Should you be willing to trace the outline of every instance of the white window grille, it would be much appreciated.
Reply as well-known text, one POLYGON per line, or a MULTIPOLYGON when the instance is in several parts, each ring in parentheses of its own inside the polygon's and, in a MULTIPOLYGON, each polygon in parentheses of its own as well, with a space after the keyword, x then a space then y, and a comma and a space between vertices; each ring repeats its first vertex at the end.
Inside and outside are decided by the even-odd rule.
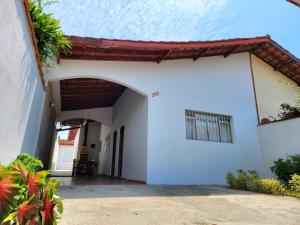
POLYGON ((232 137, 231 120, 231 116, 222 115, 207 113, 199 112, 191 110, 185 110, 186 124, 186 139, 196 140, 209 141, 219 142, 232 143, 233 141, 232 137))

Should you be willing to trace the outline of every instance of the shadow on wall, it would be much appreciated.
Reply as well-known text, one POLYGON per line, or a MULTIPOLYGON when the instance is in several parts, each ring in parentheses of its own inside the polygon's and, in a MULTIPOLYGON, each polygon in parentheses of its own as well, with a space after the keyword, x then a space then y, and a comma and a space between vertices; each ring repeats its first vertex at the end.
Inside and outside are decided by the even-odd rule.
POLYGON ((22 140, 21 152, 26 152, 35 155, 38 138, 39 129, 41 120, 41 114, 43 106, 44 95, 42 85, 40 80, 39 73, 35 57, 35 53, 33 50, 31 37, 28 31, 28 26, 23 14, 24 10, 22 5, 16 0, 14 0, 16 7, 21 7, 17 10, 18 14, 18 19, 22 24, 21 28, 23 29, 22 32, 17 32, 23 34, 22 41, 26 43, 23 55, 19 65, 14 65, 20 68, 19 76, 17 80, 18 82, 18 86, 22 88, 21 92, 21 96, 20 102, 23 103, 19 106, 17 118, 18 124, 18 135, 22 140), (20 136, 24 134, 23 138, 20 136))

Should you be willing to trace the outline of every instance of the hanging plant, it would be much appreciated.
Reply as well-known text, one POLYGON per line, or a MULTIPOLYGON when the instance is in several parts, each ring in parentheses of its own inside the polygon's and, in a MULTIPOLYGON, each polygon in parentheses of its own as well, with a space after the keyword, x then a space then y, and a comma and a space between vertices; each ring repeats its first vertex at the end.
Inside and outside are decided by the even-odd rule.
POLYGON ((32 22, 34 27, 35 35, 37 39, 37 44, 42 62, 44 66, 49 66, 49 60, 56 56, 60 51, 64 51, 66 53, 70 52, 71 47, 71 43, 68 38, 64 34, 61 28, 59 20, 54 18, 53 14, 43 12, 43 6, 51 4, 56 3, 56 1, 47 1, 43 2, 42 0, 29 0, 29 10, 32 22))

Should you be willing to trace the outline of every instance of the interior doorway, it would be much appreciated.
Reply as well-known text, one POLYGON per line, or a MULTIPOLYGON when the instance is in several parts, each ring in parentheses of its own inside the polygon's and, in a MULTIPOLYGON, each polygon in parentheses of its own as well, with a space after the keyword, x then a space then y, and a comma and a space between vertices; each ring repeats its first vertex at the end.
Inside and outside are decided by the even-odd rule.
POLYGON ((117 136, 117 131, 114 131, 113 138, 113 142, 112 157, 111 171, 111 175, 112 177, 115 176, 115 162, 116 152, 117 136))
POLYGON ((122 177, 122 173, 123 157, 123 153, 124 137, 124 126, 122 126, 120 130, 119 146, 119 150, 118 163, 118 174, 117 176, 121 178, 122 177))

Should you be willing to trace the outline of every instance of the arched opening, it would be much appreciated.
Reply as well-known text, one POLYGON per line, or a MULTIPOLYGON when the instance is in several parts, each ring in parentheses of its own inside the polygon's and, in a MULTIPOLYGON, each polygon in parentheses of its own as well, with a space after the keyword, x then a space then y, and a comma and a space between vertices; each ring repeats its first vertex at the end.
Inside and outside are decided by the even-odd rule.
POLYGON ((62 125, 56 129, 54 145, 53 143, 52 151, 51 172, 57 176, 94 176, 103 175, 147 182, 146 181, 147 155, 147 138, 148 104, 147 96, 141 94, 125 86, 106 80, 90 78, 76 78, 50 82, 53 103, 55 110, 55 119, 56 123, 62 125), (96 166, 93 170, 86 173, 81 171, 74 172, 74 161, 87 161, 94 162, 96 166), (57 133, 64 131, 67 140, 62 140, 57 133), (64 143, 70 145, 65 148, 64 143), (68 140, 69 136, 74 139, 68 140), (69 160, 72 159, 72 166, 69 160))

